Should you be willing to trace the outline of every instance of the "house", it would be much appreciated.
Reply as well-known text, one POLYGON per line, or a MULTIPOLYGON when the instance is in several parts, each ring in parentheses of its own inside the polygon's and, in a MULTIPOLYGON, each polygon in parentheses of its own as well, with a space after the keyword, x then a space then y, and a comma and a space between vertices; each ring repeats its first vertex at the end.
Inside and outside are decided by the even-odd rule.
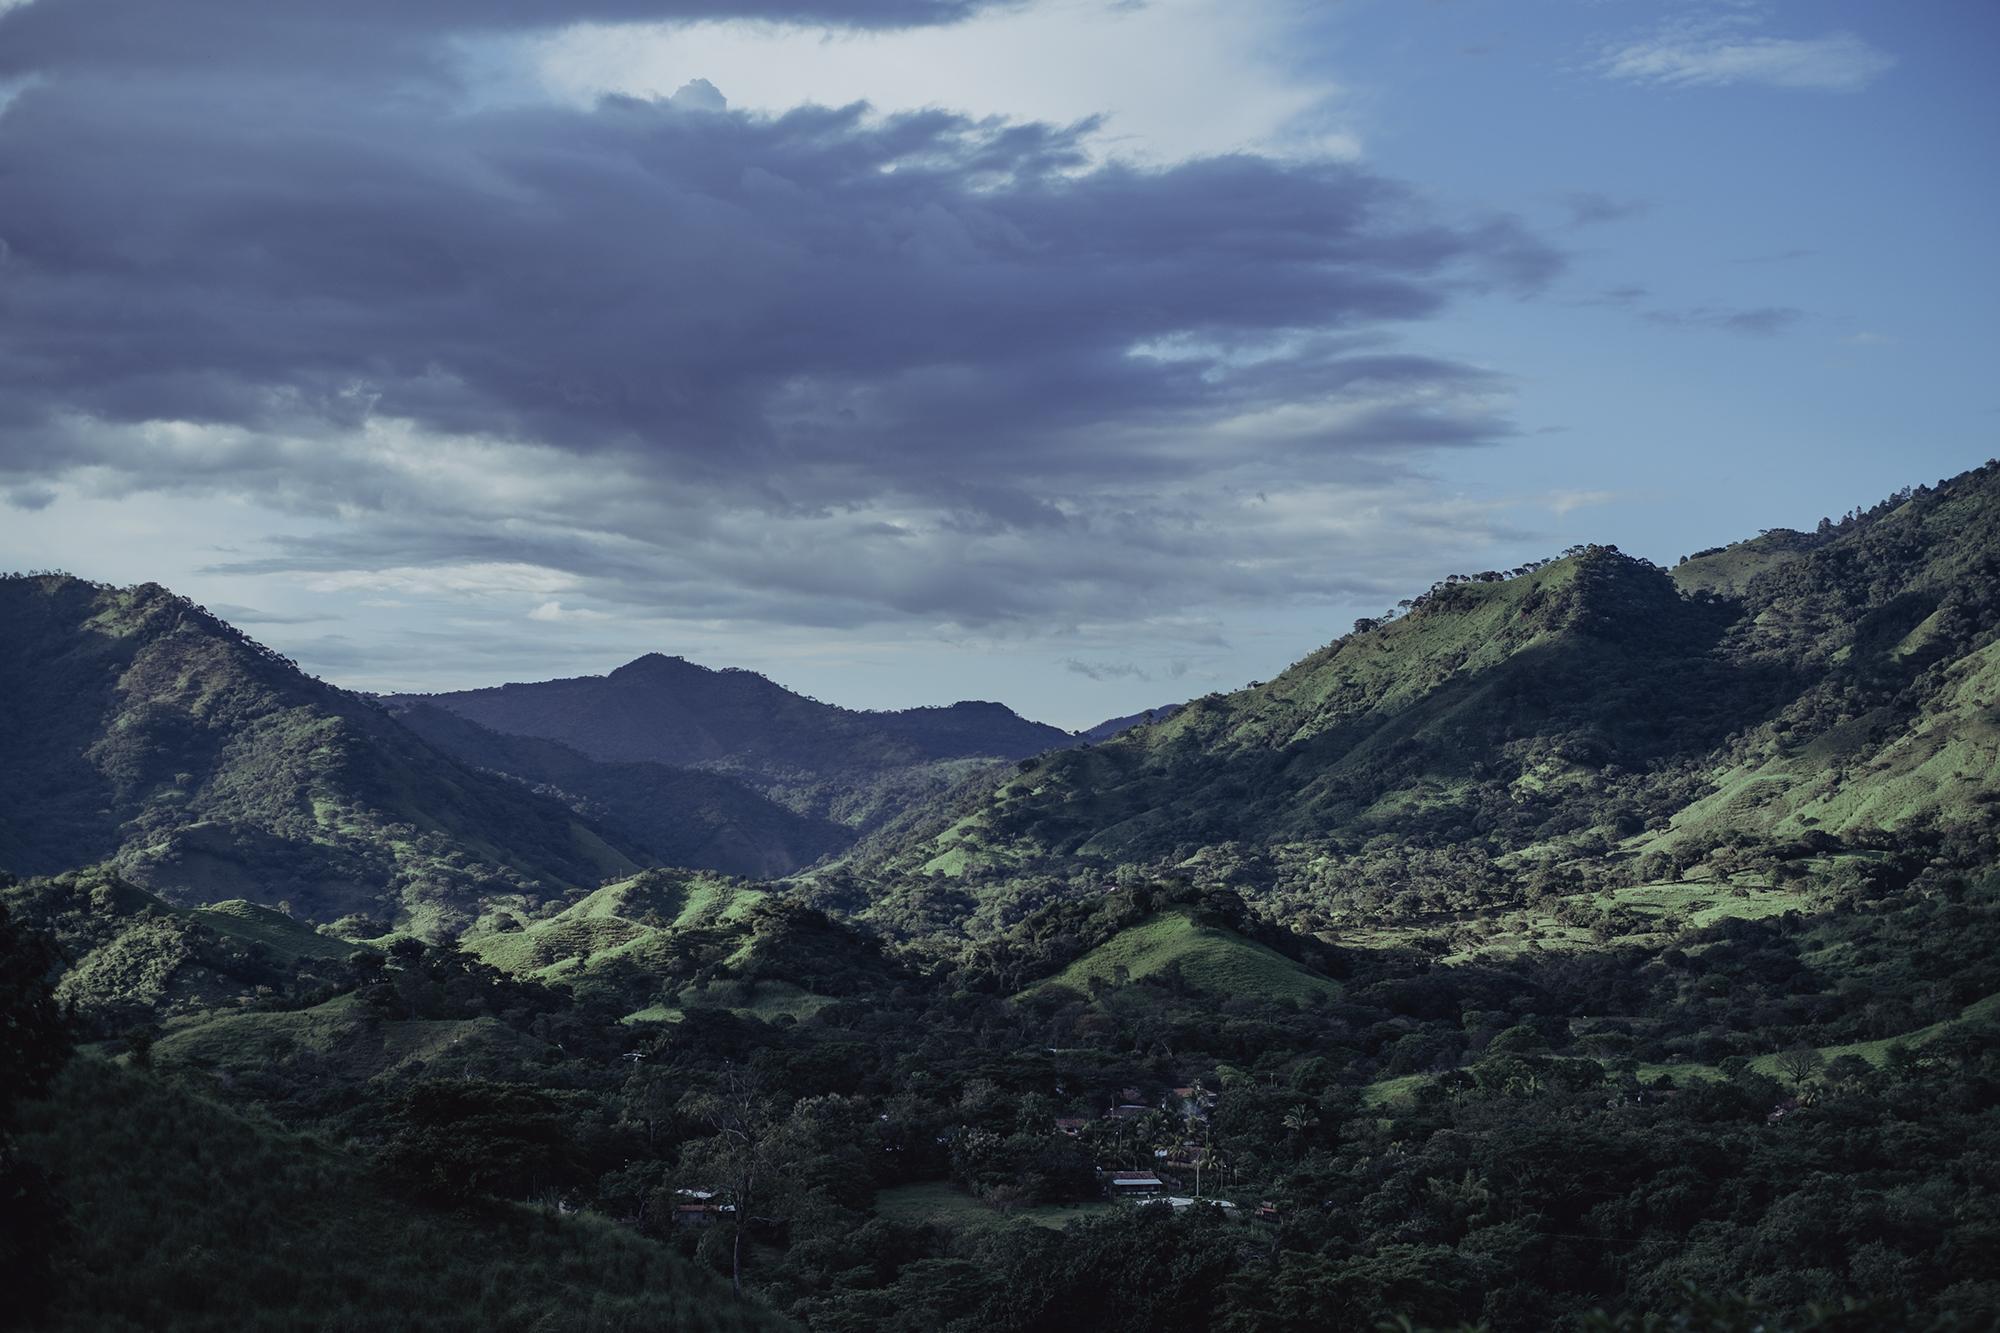
POLYGON ((1205 1118, 1207 1112, 1215 1106, 1218 1100, 1217 1094, 1198 1086, 1174 1087, 1163 1103, 1165 1109, 1186 1117, 1205 1118))
POLYGON ((1227 1213, 1234 1212, 1238 1206, 1230 1201, 1207 1198, 1198 1198, 1177 1195, 1155 1197, 1144 1199, 1141 1205, 1146 1207, 1165 1206, 1179 1212, 1199 1204, 1218 1208, 1227 1213))
POLYGON ((1088 1122, 1086 1117, 1055 1117, 1054 1124, 1057 1132, 1072 1137, 1078 1137, 1088 1122))
POLYGON ((1278 1221, 1280 1216, 1279 1209, 1270 1200, 1260 1201, 1255 1211, 1255 1216, 1262 1221, 1278 1221))
POLYGON ((709 1226, 734 1214, 735 1204, 717 1202, 715 1191, 685 1188, 675 1190, 677 1200, 673 1209, 673 1225, 683 1227, 709 1226))
POLYGON ((1139 1199, 1151 1198, 1160 1194, 1165 1186, 1157 1175, 1148 1171, 1114 1171, 1107 1182, 1107 1194, 1114 1200, 1139 1199))
POLYGON ((1128 1103, 1108 1108, 1105 1114, 1105 1118, 1118 1120, 1132 1120, 1143 1116, 1149 1112, 1151 1108, 1140 1104, 1128 1103))
POLYGON ((1120 1091, 1120 1101, 1129 1104, 1143 1103, 1144 1099, 1142 1092, 1137 1087, 1126 1087, 1120 1091))

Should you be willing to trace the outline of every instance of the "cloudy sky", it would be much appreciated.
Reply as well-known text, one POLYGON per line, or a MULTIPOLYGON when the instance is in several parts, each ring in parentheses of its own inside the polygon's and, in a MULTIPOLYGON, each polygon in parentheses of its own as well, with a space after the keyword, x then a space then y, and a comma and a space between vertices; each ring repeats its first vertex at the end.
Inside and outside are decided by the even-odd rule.
POLYGON ((1996 345, 2000 9, 1985 0, 1017 0, 0 0, 0 566, 169 583, 336 681, 368 689, 443 688, 606 670, 649 649, 757 669, 817 697, 868 708, 986 697, 1069 726, 1259 678, 1432 581, 1602 540, 1662 561, 1774 525, 1802 525, 2000 454, 1996 345))

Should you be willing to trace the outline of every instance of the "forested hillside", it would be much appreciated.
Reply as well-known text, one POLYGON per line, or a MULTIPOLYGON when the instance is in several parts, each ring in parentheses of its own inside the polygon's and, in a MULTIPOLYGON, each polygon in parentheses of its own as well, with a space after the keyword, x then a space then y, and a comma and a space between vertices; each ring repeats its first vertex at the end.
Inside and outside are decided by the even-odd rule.
POLYGON ((964 890, 984 906, 1092 883, 1127 868, 1176 869, 1253 889, 1264 908, 1307 930, 1523 901, 1533 891, 1583 883, 1634 884, 1923 840, 1990 816, 2000 755, 2000 471, 1990 466, 1805 534, 1771 534, 1687 561, 1671 572, 1599 546, 1526 568, 1446 581, 1382 621, 1369 621, 1262 685, 1196 700, 1170 718, 1084 749, 1048 754, 944 809, 899 844, 873 846, 855 869, 911 900, 964 890))
POLYGON ((0 577, 0 832, 0 866, 26 875, 108 861, 126 878, 169 899, 197 903, 244 897, 324 921, 355 913, 420 922, 464 923, 491 901, 537 901, 636 867, 637 848, 619 847, 559 803, 464 766, 435 751, 369 702, 316 680, 187 600, 151 583, 124 590, 61 576, 0 577))

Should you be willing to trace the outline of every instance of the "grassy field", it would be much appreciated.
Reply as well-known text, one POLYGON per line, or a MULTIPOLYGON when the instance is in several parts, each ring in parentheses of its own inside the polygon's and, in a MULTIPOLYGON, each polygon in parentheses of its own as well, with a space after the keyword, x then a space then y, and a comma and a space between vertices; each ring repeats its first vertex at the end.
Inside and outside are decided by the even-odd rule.
POLYGON ((925 1182, 881 1190, 875 1198, 875 1210, 882 1218, 907 1224, 932 1223, 962 1229, 988 1229, 1023 1223, 1059 1230, 1071 1220, 1103 1215, 1116 1206, 1107 1202, 1040 1205, 999 1212, 946 1182, 925 1182))
POLYGON ((1219 995, 1256 995, 1268 998, 1307 1001, 1318 995, 1336 999, 1341 993, 1338 984, 1311 971, 1271 949, 1232 932, 1197 924, 1185 909, 1175 909, 1158 915, 1117 935, 1079 959, 1042 985, 1059 985, 1086 992, 1093 978, 1112 983, 1121 968, 1130 979, 1143 979, 1176 964, 1190 984, 1219 995))

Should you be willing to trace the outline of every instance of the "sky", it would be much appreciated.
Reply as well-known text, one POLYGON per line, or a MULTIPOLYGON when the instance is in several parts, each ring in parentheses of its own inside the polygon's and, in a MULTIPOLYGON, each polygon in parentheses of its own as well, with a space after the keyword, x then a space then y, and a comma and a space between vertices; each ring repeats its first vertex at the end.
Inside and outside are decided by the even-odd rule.
POLYGON ((1600 541, 1663 563, 1776 526, 1803 527, 2000 455, 2000 267, 1993 258, 2000 9, 1984 0, 544 0, 177 0, 0 0, 0 566, 172 586, 341 685, 419 691, 602 672, 649 650, 756 670, 818 699, 870 709, 988 698, 1069 728, 1260 679, 1433 582, 1600 541))

